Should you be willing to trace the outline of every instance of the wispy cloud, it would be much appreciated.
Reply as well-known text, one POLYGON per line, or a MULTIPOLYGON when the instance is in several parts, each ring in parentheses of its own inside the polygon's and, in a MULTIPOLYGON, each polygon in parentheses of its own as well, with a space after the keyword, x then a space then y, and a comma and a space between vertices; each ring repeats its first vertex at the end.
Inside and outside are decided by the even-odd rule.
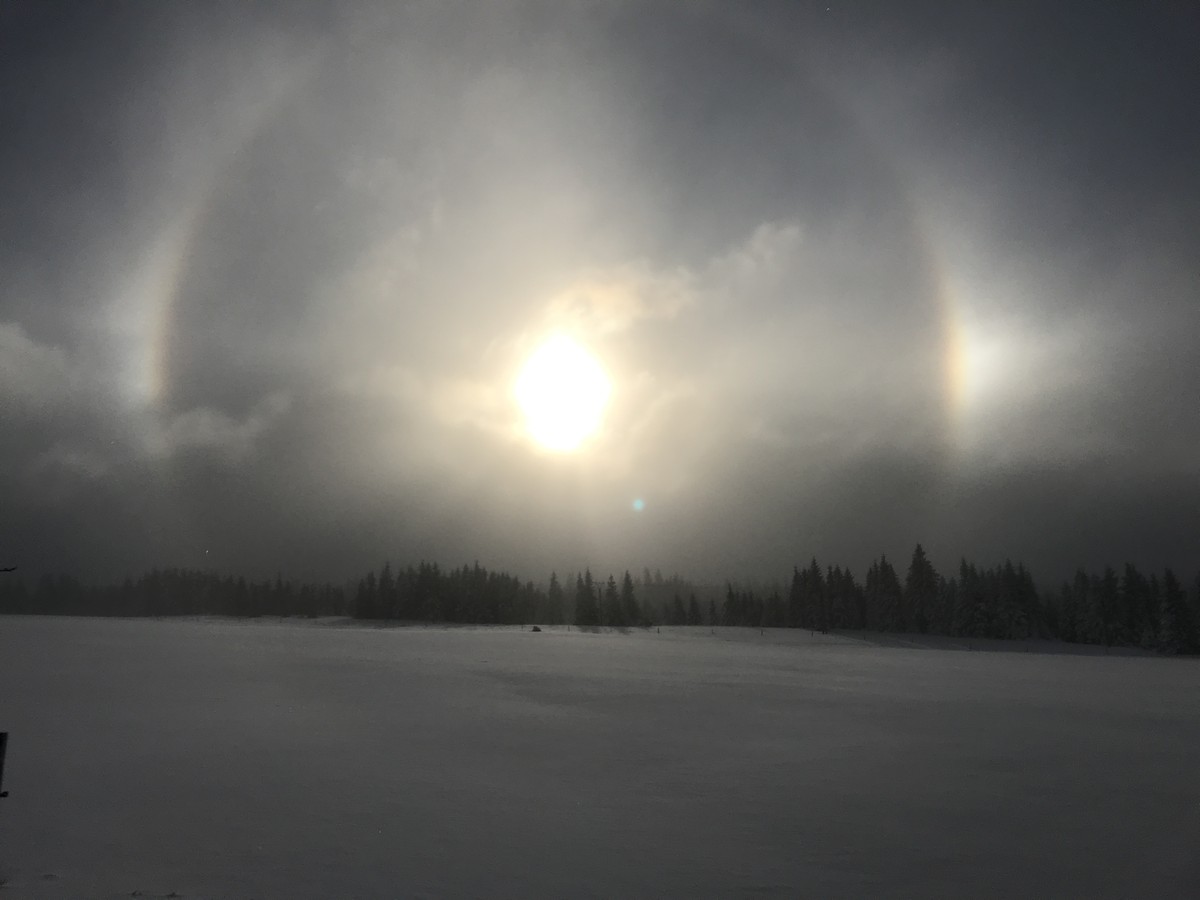
POLYGON ((291 401, 287 393, 275 393, 264 398, 242 417, 236 417, 217 409, 200 407, 160 418, 153 418, 144 424, 141 435, 141 448, 153 458, 163 459, 187 450, 201 450, 212 454, 231 463, 243 462, 255 451, 257 443, 290 408, 291 401))
POLYGON ((78 396, 86 382, 82 373, 72 364, 66 351, 61 348, 40 343, 31 338, 20 323, 0 323, 0 400, 8 409, 10 415, 18 413, 48 414, 78 396))

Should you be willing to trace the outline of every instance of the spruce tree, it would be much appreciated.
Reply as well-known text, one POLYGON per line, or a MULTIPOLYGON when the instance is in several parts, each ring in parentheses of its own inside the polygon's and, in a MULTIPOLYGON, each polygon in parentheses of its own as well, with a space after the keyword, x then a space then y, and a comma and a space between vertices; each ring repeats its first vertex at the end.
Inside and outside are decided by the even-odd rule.
POLYGON ((883 617, 879 585, 880 581, 878 562, 872 561, 865 579, 863 591, 863 605, 862 619, 864 629, 882 629, 883 617))
POLYGON ((1068 642, 1075 642, 1080 640, 1080 613, 1071 583, 1063 582, 1060 589, 1060 597, 1058 611, 1058 634, 1061 639, 1068 642))
POLYGON ((354 617, 364 619, 373 619, 378 618, 377 603, 377 584, 374 572, 370 571, 358 584, 354 602, 354 617))
POLYGON ((1081 568, 1075 575, 1072 592, 1078 615, 1078 632, 1080 643, 1103 643, 1102 625, 1095 601, 1097 591, 1093 589, 1093 580, 1081 568))
POLYGON ((636 598, 634 584, 629 570, 624 573, 621 586, 620 604, 623 611, 626 624, 631 626, 639 624, 642 618, 640 607, 636 598))
POLYGON ((581 627, 593 627, 599 625, 599 610, 590 569, 585 574, 577 576, 575 624, 581 627))
POLYGON ((646 627, 659 623, 659 617, 649 596, 643 596, 640 602, 640 620, 646 627))
POLYGON ((811 561, 804 580, 805 593, 807 600, 806 605, 809 610, 811 628, 827 632, 829 627, 829 614, 826 584, 821 568, 814 556, 811 561))
POLYGON ((903 631, 907 629, 907 619, 904 612, 902 590, 896 571, 885 555, 881 555, 877 565, 877 599, 879 615, 878 627, 887 631, 903 631))
POLYGON ((798 567, 794 567, 791 585, 788 596, 787 613, 787 627, 792 628, 806 627, 803 591, 803 579, 798 567))
POLYGON ((1146 580, 1133 564, 1127 562, 1120 580, 1119 595, 1120 620, 1123 628, 1129 639, 1135 642, 1140 642, 1145 628, 1146 596, 1146 580))
POLYGON ((680 626, 687 624, 687 617, 683 602, 679 594, 675 593, 672 600, 671 611, 670 624, 680 626))
POLYGON ((605 586, 602 613, 602 622, 606 625, 616 627, 622 627, 626 625, 625 614, 616 582, 614 576, 610 574, 605 586))
POLYGON ((915 547, 906 578, 903 592, 904 596, 903 606, 911 618, 911 624, 921 633, 925 633, 929 630, 930 620, 937 596, 938 576, 933 566, 928 559, 922 545, 918 543, 915 547))
POLYGON ((778 590, 773 590, 765 605, 762 623, 765 627, 784 627, 786 618, 785 607, 778 590))
POLYGON ((1099 622, 1101 642, 1107 646, 1123 643, 1119 603, 1119 587, 1117 575, 1111 567, 1106 567, 1101 577, 1096 584, 1095 605, 1099 622))
POLYGON ((958 592, 957 581, 953 578, 947 579, 943 577, 939 579, 937 614, 933 629, 937 634, 952 635, 956 633, 956 616, 958 605, 958 592))
POLYGON ((729 626, 740 624, 738 621, 738 598, 733 588, 731 583, 727 583, 727 591, 722 613, 722 623, 729 626))
POLYGON ((393 577, 390 562, 386 562, 380 574, 377 587, 377 602, 376 607, 381 618, 390 618, 394 616, 395 587, 395 581, 393 577))
POLYGON ((557 578, 556 573, 552 571, 547 593, 547 599, 546 620, 548 624, 562 624, 564 620, 565 599, 563 590, 557 578))
POLYGON ((1196 623, 1193 618, 1192 610, 1182 589, 1172 570, 1166 569, 1162 580, 1161 646, 1165 651, 1178 654, 1195 652, 1197 645, 1196 623))

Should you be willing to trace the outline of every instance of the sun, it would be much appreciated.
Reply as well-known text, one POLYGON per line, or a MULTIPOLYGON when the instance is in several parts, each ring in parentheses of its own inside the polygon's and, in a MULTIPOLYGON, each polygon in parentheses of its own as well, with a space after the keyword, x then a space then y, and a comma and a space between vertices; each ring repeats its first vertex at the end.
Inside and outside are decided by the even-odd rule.
POLYGON ((523 413, 527 432, 542 447, 553 452, 569 452, 578 449, 600 426, 611 389, 611 383, 602 366, 590 352, 569 337, 557 335, 542 343, 526 362, 515 384, 514 391, 517 403, 523 413))

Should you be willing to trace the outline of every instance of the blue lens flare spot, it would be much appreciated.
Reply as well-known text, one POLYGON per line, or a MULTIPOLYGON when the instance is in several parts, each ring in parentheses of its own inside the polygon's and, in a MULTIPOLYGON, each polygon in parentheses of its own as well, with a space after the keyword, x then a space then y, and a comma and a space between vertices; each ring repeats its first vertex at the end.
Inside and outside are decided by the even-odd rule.
POLYGON ((632 507, 635 512, 642 512, 645 507, 645 501, 640 497, 633 500, 632 507))

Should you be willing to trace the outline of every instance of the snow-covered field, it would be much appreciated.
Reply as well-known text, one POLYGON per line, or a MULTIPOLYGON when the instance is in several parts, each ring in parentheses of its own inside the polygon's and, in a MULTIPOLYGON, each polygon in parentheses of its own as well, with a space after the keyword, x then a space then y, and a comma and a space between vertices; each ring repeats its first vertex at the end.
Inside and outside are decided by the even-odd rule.
POLYGON ((1200 663, 1186 660, 877 647, 861 641, 796 633, 692 629, 602 635, 552 630, 337 627, 291 623, 0 618, 0 729, 11 733, 0 819, 0 898, 167 896, 229 898, 449 897, 1200 897, 1200 663))

